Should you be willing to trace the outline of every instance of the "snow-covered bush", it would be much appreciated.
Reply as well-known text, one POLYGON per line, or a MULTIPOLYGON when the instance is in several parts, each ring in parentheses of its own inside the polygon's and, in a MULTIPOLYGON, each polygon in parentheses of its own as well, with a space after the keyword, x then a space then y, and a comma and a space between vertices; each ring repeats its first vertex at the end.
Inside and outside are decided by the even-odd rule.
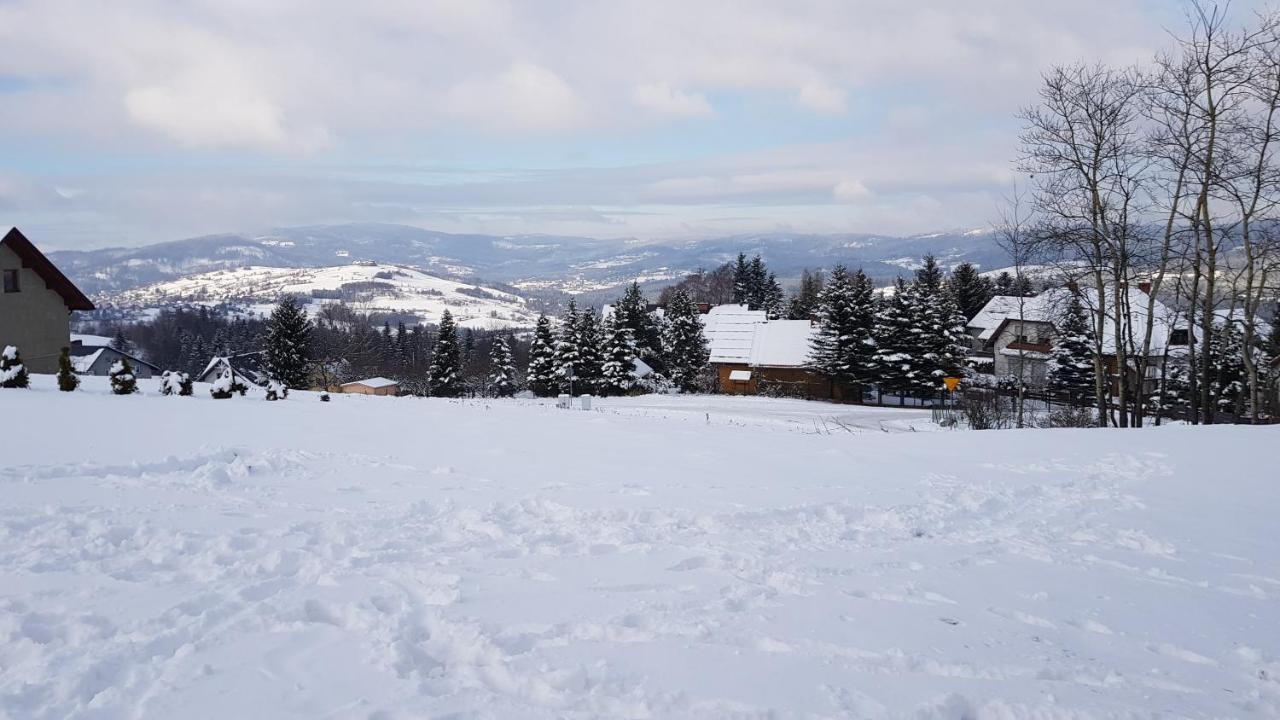
POLYGON ((243 397, 247 392, 248 386, 234 376, 230 368, 224 368, 219 376, 212 384, 210 389, 211 395, 214 399, 230 399, 237 392, 243 397))
POLYGON ((59 370, 57 376, 58 387, 60 391, 68 392, 76 390, 80 383, 80 379, 75 375, 69 353, 69 348, 62 347, 59 361, 59 370))
POLYGON ((126 395, 138 392, 136 377, 130 364, 125 357, 112 364, 109 375, 112 393, 119 395, 126 395))
POLYGON ((0 388, 26 388, 29 384, 28 372, 22 363, 17 346, 6 346, 0 353, 0 388))
POLYGON ((323 402, 329 402, 330 400, 330 395, 326 392, 323 393, 322 392, 319 399, 323 402))
POLYGON ((288 397, 288 387, 282 382, 278 380, 271 380, 268 384, 266 394, 266 400, 273 401, 284 399, 288 397))
POLYGON ((193 393, 193 382, 187 373, 179 371, 165 371, 162 376, 161 383, 161 394, 166 395, 191 396, 193 393))

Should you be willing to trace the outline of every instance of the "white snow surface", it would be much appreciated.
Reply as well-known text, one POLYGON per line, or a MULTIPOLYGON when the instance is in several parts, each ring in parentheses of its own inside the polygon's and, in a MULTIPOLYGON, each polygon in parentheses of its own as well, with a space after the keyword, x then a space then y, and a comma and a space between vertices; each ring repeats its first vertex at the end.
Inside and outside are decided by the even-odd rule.
POLYGON ((1279 427, 1171 427, 1141 430, 936 431, 922 412, 735 397, 650 397, 598 400, 593 411, 555 409, 553 401, 459 401, 294 393, 281 402, 263 403, 261 393, 214 402, 202 385, 191 398, 160 397, 156 380, 140 380, 141 395, 110 396, 106 378, 86 377, 82 391, 59 393, 53 376, 33 376, 33 390, 0 390, 6 424, 0 439, 0 718, 900 718, 942 720, 1280 716, 1280 498, 1274 474, 1279 427))

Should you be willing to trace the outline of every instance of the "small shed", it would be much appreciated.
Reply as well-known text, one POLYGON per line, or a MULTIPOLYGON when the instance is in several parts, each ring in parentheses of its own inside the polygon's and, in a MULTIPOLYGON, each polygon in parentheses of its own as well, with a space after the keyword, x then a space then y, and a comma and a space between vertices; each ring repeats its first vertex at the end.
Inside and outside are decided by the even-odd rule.
POLYGON ((70 351, 72 366, 75 373, 83 375, 108 376, 112 367, 118 360, 127 359, 132 367, 135 377, 142 379, 150 378, 160 373, 160 369, 155 365, 110 347, 86 347, 78 341, 74 341, 70 351))
POLYGON ((385 396, 395 396, 399 389, 398 381, 382 377, 375 377, 341 384, 339 388, 340 392, 348 394, 359 394, 385 396))

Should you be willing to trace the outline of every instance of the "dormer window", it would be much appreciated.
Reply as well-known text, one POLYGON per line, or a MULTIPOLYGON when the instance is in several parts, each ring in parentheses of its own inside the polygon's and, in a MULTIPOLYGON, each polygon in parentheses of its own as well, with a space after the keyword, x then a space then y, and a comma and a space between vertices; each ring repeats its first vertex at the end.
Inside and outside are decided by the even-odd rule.
POLYGON ((16 269, 5 269, 3 272, 3 292, 7 294, 10 293, 16 293, 20 291, 19 278, 19 271, 16 269))

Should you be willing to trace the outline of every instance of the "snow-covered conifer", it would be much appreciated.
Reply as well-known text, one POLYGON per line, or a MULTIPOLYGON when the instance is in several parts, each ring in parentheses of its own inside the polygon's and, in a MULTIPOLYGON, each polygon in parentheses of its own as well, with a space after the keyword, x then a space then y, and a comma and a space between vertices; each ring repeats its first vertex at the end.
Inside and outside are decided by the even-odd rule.
POLYGON ((617 324, 611 316, 605 321, 602 332, 605 344, 605 358, 602 368, 602 375, 599 391, 601 395, 619 396, 628 394, 635 386, 634 368, 637 355, 630 328, 617 324))
POLYGON ((915 354, 918 350, 915 331, 919 313, 913 286, 908 286, 901 277, 895 281, 894 292, 881 303, 876 318, 874 333, 876 348, 874 359, 880 389, 902 394, 916 390, 921 374, 915 354))
POLYGON ((847 386, 870 381, 875 377, 874 357, 875 343, 872 334, 874 327, 874 305, 870 280, 859 270, 851 277, 843 265, 836 265, 820 295, 816 311, 818 323, 810 350, 810 366, 836 384, 847 386))
POLYGON ((674 293, 666 309, 666 325, 665 340, 667 377, 677 388, 687 392, 697 390, 701 374, 706 369, 709 356, 707 343, 697 308, 686 291, 680 290, 674 293))
POLYGON ((1095 367, 1093 353, 1094 344, 1091 323, 1078 296, 1073 293, 1056 328, 1054 345, 1050 353, 1046 378, 1051 388, 1077 400, 1093 397, 1095 391, 1095 367))
POLYGON ((310 372, 309 337, 313 326, 295 298, 285 295, 270 315, 265 342, 265 358, 268 374, 290 388, 304 389, 309 386, 310 372))
POLYGON ((577 327, 573 337, 577 347, 578 362, 575 366, 575 390, 580 393, 598 393, 604 356, 604 345, 596 313, 593 308, 587 308, 579 314, 577 327))
POLYGON ((460 351, 456 325, 449 310, 445 309, 442 313, 431 365, 428 372, 431 396, 440 397, 459 397, 463 389, 460 351))
POLYGON ((0 388, 27 388, 29 384, 29 374, 21 360, 19 351, 16 346, 8 345, 0 353, 0 388))
POLYGON ((544 314, 539 316, 535 328, 526 375, 530 390, 539 397, 553 396, 558 390, 558 382, 555 361, 555 340, 549 318, 544 314))
POLYGON ((136 380, 132 367, 127 358, 122 358, 113 363, 109 371, 109 376, 112 393, 118 395, 126 395, 138 392, 136 380))
POLYGON ((561 321, 560 328, 556 338, 554 364, 558 388, 556 392, 582 392, 581 386, 571 379, 570 375, 577 376, 580 372, 580 362, 578 337, 579 315, 575 299, 571 298, 561 321))
POLYGON ((510 348, 506 338, 500 334, 492 340, 490 360, 491 372, 489 386, 490 392, 497 397, 511 397, 516 391, 516 372, 510 348))

